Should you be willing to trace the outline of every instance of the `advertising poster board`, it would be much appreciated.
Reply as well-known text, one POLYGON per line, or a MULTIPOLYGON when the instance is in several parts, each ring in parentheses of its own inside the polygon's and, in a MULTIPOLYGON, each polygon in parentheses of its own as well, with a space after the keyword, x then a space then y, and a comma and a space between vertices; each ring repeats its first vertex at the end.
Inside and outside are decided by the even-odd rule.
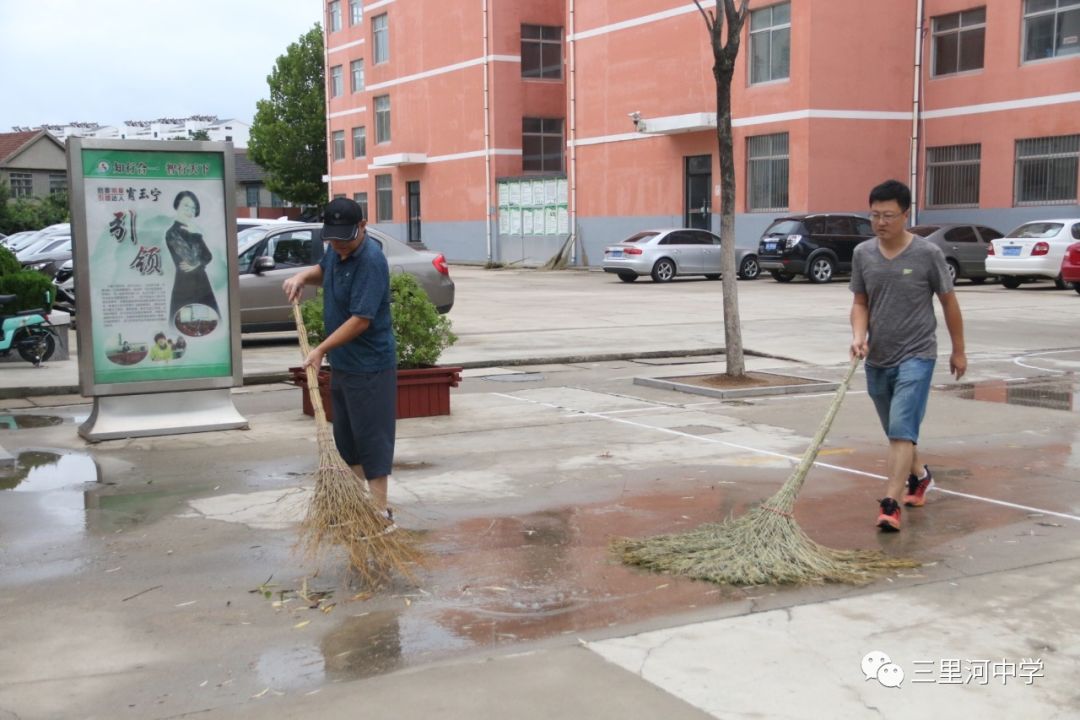
POLYGON ((223 388, 241 385, 235 209, 232 145, 227 143, 95 140, 74 138, 68 144, 68 162, 71 181, 77 304, 79 310, 78 347, 81 392, 86 396, 103 396, 223 388))

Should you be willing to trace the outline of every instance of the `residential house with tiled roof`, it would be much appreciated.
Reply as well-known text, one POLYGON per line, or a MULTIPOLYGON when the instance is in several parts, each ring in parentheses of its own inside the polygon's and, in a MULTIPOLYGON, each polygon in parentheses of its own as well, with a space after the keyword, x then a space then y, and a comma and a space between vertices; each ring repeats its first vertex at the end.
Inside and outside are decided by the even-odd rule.
POLYGON ((66 155, 64 145, 44 130, 0 133, 0 183, 9 186, 11 198, 32 197, 43 197, 51 193, 67 191, 66 155))

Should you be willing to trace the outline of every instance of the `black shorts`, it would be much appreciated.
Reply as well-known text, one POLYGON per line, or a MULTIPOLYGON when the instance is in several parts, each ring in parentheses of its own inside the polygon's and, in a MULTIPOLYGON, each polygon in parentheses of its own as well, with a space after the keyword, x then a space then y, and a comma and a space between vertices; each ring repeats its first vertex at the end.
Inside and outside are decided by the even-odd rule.
POLYGON ((391 473, 394 453, 396 421, 396 368, 372 373, 356 373, 334 370, 331 374, 331 393, 334 437, 338 451, 348 465, 362 465, 366 479, 385 477, 391 473))

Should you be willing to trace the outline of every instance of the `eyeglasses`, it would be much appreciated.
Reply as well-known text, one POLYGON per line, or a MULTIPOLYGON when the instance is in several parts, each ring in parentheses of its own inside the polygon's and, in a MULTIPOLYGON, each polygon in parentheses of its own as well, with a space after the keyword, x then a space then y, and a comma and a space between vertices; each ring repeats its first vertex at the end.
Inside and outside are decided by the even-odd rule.
POLYGON ((882 213, 873 212, 868 215, 872 222, 882 222, 890 223, 901 217, 903 217, 904 213, 890 213, 892 212, 882 213))

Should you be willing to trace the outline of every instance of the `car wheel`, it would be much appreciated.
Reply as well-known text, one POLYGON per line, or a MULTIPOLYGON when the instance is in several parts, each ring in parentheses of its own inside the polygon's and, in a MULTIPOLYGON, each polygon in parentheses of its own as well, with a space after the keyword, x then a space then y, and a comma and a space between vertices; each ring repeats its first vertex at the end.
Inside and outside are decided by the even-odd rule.
POLYGON ((777 281, 783 283, 787 283, 792 281, 795 277, 793 274, 778 270, 771 270, 770 273, 773 278, 777 281))
POLYGON ((636 273, 628 272, 621 272, 617 274, 619 278, 622 282, 630 283, 634 282, 638 279, 638 275, 636 273))
POLYGON ((831 258, 825 255, 820 255, 811 260, 807 274, 808 279, 814 283, 827 283, 831 281, 835 269, 835 265, 831 258))
POLYGON ((651 275, 652 279, 656 282, 669 282, 676 275, 676 269, 673 261, 667 258, 662 258, 656 262, 652 270, 651 275))
POLYGON ((1080 282, 1076 282, 1072 284, 1073 289, 1079 294, 1080 294, 1080 282))
POLYGON ((971 282, 977 285, 981 285, 985 283, 988 277, 982 276, 978 276, 970 278, 971 282))
POLYGON ((952 259, 947 259, 947 266, 949 275, 952 282, 955 283, 960 276, 959 267, 956 261, 952 259))
POLYGON ((748 255, 743 259, 738 274, 739 277, 745 280, 753 280, 758 278, 760 274, 760 267, 756 257, 752 255, 748 255))
POLYGON ((706 274, 705 277, 708 281, 709 280, 713 281, 721 279, 721 275, 719 274, 706 274))
POLYGON ((1004 287, 1008 289, 1014 289, 1018 288, 1021 284, 1021 280, 1019 277, 1011 276, 1003 276, 1001 282, 1004 287))
POLYGON ((1063 279, 1063 278, 1060 272, 1057 277, 1053 279, 1055 284, 1056 289, 1066 289, 1067 285, 1063 279))

